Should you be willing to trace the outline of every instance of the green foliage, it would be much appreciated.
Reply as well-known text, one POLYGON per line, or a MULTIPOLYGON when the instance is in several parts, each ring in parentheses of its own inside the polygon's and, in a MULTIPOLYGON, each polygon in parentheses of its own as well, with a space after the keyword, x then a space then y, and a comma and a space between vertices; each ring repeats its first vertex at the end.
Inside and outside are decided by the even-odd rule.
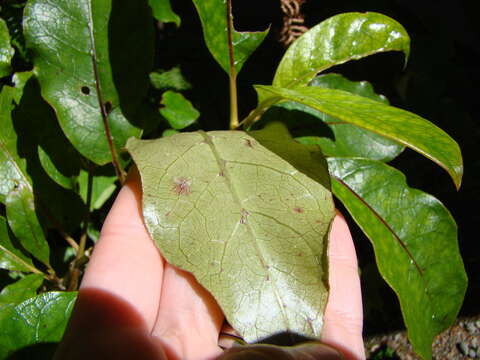
POLYGON ((421 354, 426 357, 431 357, 431 349, 425 344, 431 344, 434 337, 453 322, 464 297, 466 278, 457 243, 451 240, 457 238, 457 227, 448 210, 435 198, 418 190, 409 188, 405 182, 405 177, 398 171, 381 162, 367 159, 329 158, 328 162, 332 177, 332 189, 335 196, 341 200, 357 223, 367 235, 373 244, 380 273, 398 296, 407 328, 410 340, 416 349, 426 351, 421 354), (408 212, 402 212, 398 209, 408 209, 408 212))
POLYGON ((176 26, 179 27, 181 23, 180 17, 173 11, 171 7, 170 0, 149 0, 149 4, 152 10, 154 17, 158 20, 164 23, 171 23, 169 22, 175 23, 176 26))
POLYGON ((164 106, 160 109, 160 113, 165 117, 172 128, 178 130, 184 129, 195 122, 199 118, 200 114, 182 94, 169 90, 163 93, 161 103, 164 106))
POLYGON ((4 20, 0 18, 0 77, 2 77, 10 74, 11 69, 10 64, 12 58, 14 54, 14 50, 10 43, 10 37, 8 28, 4 20))
POLYGON ((229 13, 228 5, 230 1, 222 0, 211 0, 207 1, 197 0, 193 0, 201 20, 206 44, 213 57, 227 74, 232 74, 231 63, 233 63, 234 71, 239 73, 245 62, 252 53, 262 42, 268 33, 268 30, 261 32, 238 32, 234 30, 228 22, 227 14, 229 13), (228 32, 227 28, 230 28, 232 42, 229 46, 228 32))
MULTIPOLYGON (((447 209, 435 197, 407 186, 404 175, 387 164, 408 146, 446 170, 459 188, 464 168, 459 147, 449 135, 422 117, 390 105, 368 82, 353 82, 338 74, 317 74, 334 66, 386 51, 400 51, 408 58, 410 39, 402 25, 379 13, 347 13, 331 17, 317 25, 291 45, 280 62, 271 85, 255 85, 259 105, 238 122, 236 75, 269 32, 237 32, 233 27, 230 0, 193 0, 202 25, 206 47, 230 78, 231 110, 229 131, 185 131, 204 128, 206 108, 198 94, 223 91, 193 78, 179 58, 158 65, 154 56, 155 30, 161 44, 167 31, 178 31, 181 21, 168 0, 119 1, 33 0, 1 8, 0 30, 0 268, 17 280, 0 291, 0 360, 32 345, 60 341, 77 293, 61 291, 78 287, 72 274, 82 272, 114 194, 124 180, 125 169, 134 161, 140 170, 144 194, 144 216, 148 229, 168 261, 190 271, 215 296, 232 325, 250 342, 285 329, 313 337, 321 332, 324 307, 328 294, 326 253, 328 230, 334 213, 333 196, 342 203, 372 243, 380 273, 398 296, 409 337, 418 355, 431 359, 431 339, 454 321, 464 297, 467 280, 458 248, 456 224, 447 209)), ((215 130, 228 126, 227 120, 215 130)))

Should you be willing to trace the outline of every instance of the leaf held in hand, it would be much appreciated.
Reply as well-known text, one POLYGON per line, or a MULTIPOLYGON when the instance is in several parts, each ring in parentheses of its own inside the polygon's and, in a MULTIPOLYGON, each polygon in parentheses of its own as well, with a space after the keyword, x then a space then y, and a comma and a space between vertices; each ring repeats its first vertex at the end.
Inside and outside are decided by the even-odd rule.
POLYGON ((194 274, 197 280, 213 294, 233 327, 248 341, 253 341, 281 331, 289 331, 313 337, 319 336, 323 321, 323 313, 327 298, 327 271, 325 260, 329 227, 334 214, 334 207, 329 189, 308 177, 247 134, 239 131, 215 131, 178 134, 156 140, 138 140, 133 138, 128 141, 127 147, 140 171, 143 190, 143 212, 147 228, 168 262, 194 274))

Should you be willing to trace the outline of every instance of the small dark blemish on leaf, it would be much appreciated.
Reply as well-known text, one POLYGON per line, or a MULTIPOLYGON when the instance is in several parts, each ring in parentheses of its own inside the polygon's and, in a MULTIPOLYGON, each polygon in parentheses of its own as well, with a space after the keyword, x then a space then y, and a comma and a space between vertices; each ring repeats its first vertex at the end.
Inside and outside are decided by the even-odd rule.
POLYGON ((247 220, 247 217, 250 215, 248 211, 242 208, 241 211, 240 225, 241 224, 246 224, 247 220))
POLYGON ((222 169, 219 173, 219 176, 224 177, 225 175, 223 170, 222 169))
POLYGON ((165 214, 165 218, 166 217, 170 216, 171 212, 169 211, 165 214))
POLYGON ((183 177, 179 177, 174 179, 173 191, 178 195, 190 195, 191 193, 191 183, 187 178, 183 177))
POLYGON ((85 95, 89 95, 90 93, 90 88, 87 86, 82 86, 81 88, 81 92, 85 95))
POLYGON ((304 253, 300 252, 296 254, 298 257, 302 257, 304 255, 302 254, 304 253))
POLYGON ((294 212, 299 213, 304 213, 304 209, 300 207, 295 207, 293 210, 294 212))
POLYGON ((112 110, 112 105, 111 101, 109 101, 105 102, 105 105, 104 105, 106 113, 109 114, 112 110))
POLYGON ((256 144, 255 143, 253 140, 249 139, 245 139, 245 144, 247 147, 254 148, 252 147, 256 144))

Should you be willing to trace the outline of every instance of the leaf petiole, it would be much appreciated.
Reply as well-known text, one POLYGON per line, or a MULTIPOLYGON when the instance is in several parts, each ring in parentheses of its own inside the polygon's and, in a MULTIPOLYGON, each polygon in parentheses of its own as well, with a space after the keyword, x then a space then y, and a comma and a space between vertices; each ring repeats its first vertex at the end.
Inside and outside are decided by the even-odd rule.
POLYGON ((230 101, 230 131, 235 129, 239 126, 238 117, 238 100, 236 80, 237 74, 235 67, 234 51, 233 44, 233 37, 232 39, 233 28, 232 7, 231 0, 227 0, 226 14, 227 20, 227 38, 229 58, 229 79, 230 101))

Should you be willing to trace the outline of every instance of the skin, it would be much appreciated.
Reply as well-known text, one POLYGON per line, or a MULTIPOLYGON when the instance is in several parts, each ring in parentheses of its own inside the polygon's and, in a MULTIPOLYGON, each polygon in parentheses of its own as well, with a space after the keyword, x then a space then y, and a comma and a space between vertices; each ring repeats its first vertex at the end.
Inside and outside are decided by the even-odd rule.
MULTIPOLYGON (((78 298, 67 330, 54 359, 117 359, 164 360, 261 359, 280 359, 279 355, 271 353, 272 348, 257 346, 255 356, 248 352, 242 357, 235 348, 225 353, 219 345, 229 346, 228 337, 218 335, 232 330, 224 327, 224 315, 212 296, 196 282, 192 275, 173 267, 164 260, 147 233, 141 213, 141 190, 139 174, 135 169, 130 174, 118 196, 104 224, 99 241, 96 245, 81 284, 78 298)), ((329 277, 331 290, 326 310, 324 327, 320 341, 328 346, 315 343, 301 347, 316 359, 337 359, 358 360, 365 359, 362 336, 362 304, 356 254, 348 227, 343 217, 338 213, 332 225, 329 249, 330 272, 329 277)), ((288 359, 301 359, 297 352, 288 359)))

